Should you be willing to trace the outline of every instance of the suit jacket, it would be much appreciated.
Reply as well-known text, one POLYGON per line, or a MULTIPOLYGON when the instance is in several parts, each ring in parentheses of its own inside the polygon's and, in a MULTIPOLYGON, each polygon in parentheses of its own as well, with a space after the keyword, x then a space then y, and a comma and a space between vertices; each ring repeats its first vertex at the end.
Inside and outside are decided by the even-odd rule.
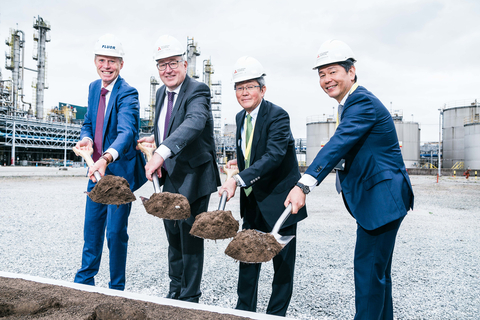
MULTIPOLYGON (((113 147, 118 153, 118 158, 113 163, 109 164, 106 170, 106 174, 118 176, 125 178, 128 182, 132 191, 134 191, 141 187, 147 180, 145 176, 145 160, 141 152, 136 149, 140 124, 138 94, 137 90, 129 85, 124 79, 119 76, 110 95, 108 106, 106 106, 106 110, 103 127, 103 151, 113 147)), ((80 139, 87 137, 94 141, 97 115, 102 83, 100 79, 91 83, 89 87, 88 106, 83 126, 81 130, 80 139)))
MULTIPOLYGON (((187 75, 182 85, 171 114, 167 136, 162 143, 171 150, 172 156, 164 161, 167 175, 162 174, 160 181, 165 191, 179 193, 183 195, 192 203, 199 198, 216 191, 220 183, 219 173, 215 158, 215 145, 213 131, 213 119, 210 102, 210 88, 205 84, 192 79, 187 75)), ((158 90, 156 96, 156 108, 154 132, 156 146, 160 145, 158 138, 158 121, 161 110, 164 106, 166 87, 162 86, 158 90)), ((192 211, 192 215, 197 214, 192 211)))
MULTIPOLYGON (((252 190, 262 215, 267 224, 272 228, 279 217, 285 209, 284 202, 290 190, 294 187, 301 176, 299 170, 295 150, 295 142, 290 127, 290 122, 288 113, 278 106, 263 99, 255 124, 250 158, 251 162, 249 168, 245 169, 245 161, 241 146, 241 132, 246 114, 244 109, 236 115, 237 163, 240 171, 239 175, 248 187, 252 186, 252 190)), ((305 206, 296 215, 292 215, 288 218, 283 227, 292 225, 304 219, 307 215, 305 206)), ((245 193, 241 189, 240 202, 242 218, 247 199, 245 193)))
POLYGON ((394 124, 390 114, 381 102, 370 92, 360 85, 346 100, 339 125, 331 139, 319 152, 314 160, 305 173, 311 175, 321 182, 341 159, 345 159, 345 171, 338 171, 344 198, 348 210, 362 227, 368 230, 373 230, 390 222, 406 215, 408 210, 413 207, 414 198, 410 180, 403 161, 394 124))

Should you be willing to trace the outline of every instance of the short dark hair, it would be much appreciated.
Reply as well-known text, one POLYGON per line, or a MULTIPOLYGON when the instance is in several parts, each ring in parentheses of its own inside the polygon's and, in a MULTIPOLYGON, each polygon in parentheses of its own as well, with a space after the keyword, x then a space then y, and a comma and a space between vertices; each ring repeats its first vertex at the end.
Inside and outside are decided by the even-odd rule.
MULTIPOLYGON (((351 68, 354 64, 355 60, 350 58, 344 61, 339 62, 335 63, 337 64, 344 68, 347 73, 348 73, 351 68)), ((354 83, 355 82, 357 82, 357 75, 355 75, 354 83)))

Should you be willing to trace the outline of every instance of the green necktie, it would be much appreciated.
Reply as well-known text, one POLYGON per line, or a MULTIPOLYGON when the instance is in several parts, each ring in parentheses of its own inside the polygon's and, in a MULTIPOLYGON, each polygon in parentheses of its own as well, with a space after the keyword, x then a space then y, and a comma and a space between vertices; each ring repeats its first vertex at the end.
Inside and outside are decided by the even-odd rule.
MULTIPOLYGON (((250 150, 248 151, 247 152, 248 144, 249 144, 252 133, 252 128, 251 115, 249 114, 247 115, 246 130, 245 148, 248 155, 245 160, 245 169, 249 167, 250 163, 251 147, 251 144, 250 146, 250 150)), ((252 186, 244 189, 245 193, 248 197, 252 190, 252 186)))

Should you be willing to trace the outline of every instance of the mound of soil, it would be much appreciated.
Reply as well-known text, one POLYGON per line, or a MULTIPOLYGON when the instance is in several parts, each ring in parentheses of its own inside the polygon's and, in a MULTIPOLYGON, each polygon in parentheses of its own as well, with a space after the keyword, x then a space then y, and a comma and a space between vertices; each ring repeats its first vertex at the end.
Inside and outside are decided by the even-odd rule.
POLYGON ((18 319, 45 319, 98 320, 142 320, 146 319, 193 320, 205 319, 220 320, 244 320, 249 318, 200 310, 189 309, 164 305, 95 293, 82 291, 61 286, 39 283, 25 280, 0 277, 0 318, 9 320, 18 319))
POLYGON ((225 239, 233 237, 237 234, 239 227, 239 222, 235 220, 231 212, 232 211, 216 210, 218 211, 204 212, 196 216, 190 232, 193 235, 205 239, 217 240, 221 239, 225 239))
POLYGON ((160 218, 172 220, 180 220, 189 218, 191 214, 190 206, 188 201, 186 197, 180 194, 173 193, 167 192, 162 192, 160 193, 155 193, 148 199, 142 197, 142 201, 147 212, 152 215, 156 216, 160 218))
POLYGON ((130 189, 129 183, 123 177, 119 177, 111 175, 107 175, 102 177, 88 195, 94 202, 105 204, 112 204, 117 205, 126 204, 136 200, 135 196, 130 189))
POLYGON ((243 230, 236 235, 226 248, 225 253, 227 255, 238 261, 250 263, 257 263, 266 262, 270 260, 278 254, 282 250, 283 246, 277 242, 277 240, 271 234, 265 233, 261 233, 252 229, 246 229, 248 230, 243 230))

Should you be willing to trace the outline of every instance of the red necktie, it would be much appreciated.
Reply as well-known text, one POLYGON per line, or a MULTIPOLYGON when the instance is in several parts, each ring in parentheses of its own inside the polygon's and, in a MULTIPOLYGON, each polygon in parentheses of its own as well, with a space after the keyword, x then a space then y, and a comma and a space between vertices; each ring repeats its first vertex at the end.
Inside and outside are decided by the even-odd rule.
POLYGON ((168 96, 168 100, 166 116, 165 118, 164 131, 163 139, 164 141, 167 137, 168 131, 168 127, 172 112, 175 92, 167 92, 168 96))
POLYGON ((101 88, 101 94, 97 114, 94 141, 94 152, 92 156, 93 161, 97 161, 101 157, 102 153, 103 145, 103 128, 105 113, 105 107, 106 95, 109 91, 105 88, 101 88))

